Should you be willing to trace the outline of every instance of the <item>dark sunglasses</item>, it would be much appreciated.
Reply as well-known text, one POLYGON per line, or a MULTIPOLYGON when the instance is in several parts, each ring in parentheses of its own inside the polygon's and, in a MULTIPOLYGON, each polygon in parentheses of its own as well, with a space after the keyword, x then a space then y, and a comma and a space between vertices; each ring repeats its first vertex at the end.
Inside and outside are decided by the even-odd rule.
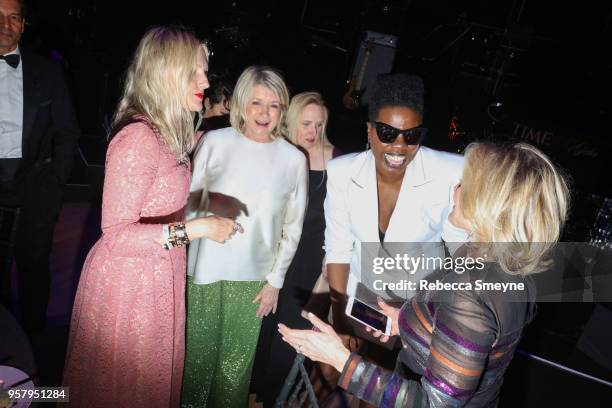
POLYGON ((409 129, 401 130, 387 124, 380 122, 374 122, 374 126, 376 131, 377 136, 381 142, 386 144, 391 143, 396 140, 399 135, 402 134, 406 145, 419 145, 427 135, 427 128, 420 126, 414 127, 409 129))

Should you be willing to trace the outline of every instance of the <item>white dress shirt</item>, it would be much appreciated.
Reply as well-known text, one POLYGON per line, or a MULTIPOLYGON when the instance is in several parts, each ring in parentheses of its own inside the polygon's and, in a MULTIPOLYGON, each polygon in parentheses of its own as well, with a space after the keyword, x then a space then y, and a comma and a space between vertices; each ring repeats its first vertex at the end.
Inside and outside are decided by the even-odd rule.
POLYGON ((269 143, 257 143, 230 127, 208 132, 195 153, 193 165, 194 169, 186 215, 188 219, 209 215, 211 207, 221 207, 220 211, 215 211, 218 215, 229 216, 232 208, 240 208, 240 213, 235 220, 244 227, 244 234, 237 233, 224 244, 205 239, 197 240, 190 244, 188 256, 188 274, 193 276, 195 284, 207 284, 222 280, 241 281, 266 281, 277 289, 282 287, 285 274, 292 260, 300 239, 308 192, 308 169, 305 155, 284 139, 279 138, 269 143), (209 193, 218 197, 222 194, 226 197, 215 204, 210 198, 209 193))
MULTIPOLYGON (((362 243, 379 243, 378 206, 378 197, 375 164, 373 153, 369 150, 364 152, 342 156, 331 160, 328 164, 327 196, 324 203, 326 223, 325 239, 326 263, 349 264, 349 276, 347 294, 354 295, 358 282, 362 282, 362 243)), ((385 243, 405 242, 434 243, 444 241, 448 243, 466 242, 467 237, 465 231, 453 226, 448 220, 448 216, 453 207, 453 189, 462 176, 463 156, 437 151, 421 146, 405 172, 396 205, 389 222, 384 239, 385 243)), ((427 248, 441 248, 442 252, 427 255, 444 257, 443 248, 437 245, 432 245, 427 248)), ((412 278, 423 278, 429 271, 421 271, 412 278)), ((407 291, 403 296, 411 296, 407 291)))
MULTIPOLYGON (((23 116, 23 79, 22 62, 15 68, 10 67, 5 60, 0 60, 0 159, 14 159, 22 157, 22 138, 23 116)), ((19 47, 5 55, 15 54, 20 55, 19 47)))

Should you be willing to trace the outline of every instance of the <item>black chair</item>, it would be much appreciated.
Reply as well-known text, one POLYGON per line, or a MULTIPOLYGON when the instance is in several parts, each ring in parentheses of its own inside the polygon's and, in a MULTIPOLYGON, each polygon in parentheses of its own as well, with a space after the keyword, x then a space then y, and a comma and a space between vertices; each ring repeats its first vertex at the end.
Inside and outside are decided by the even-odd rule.
POLYGON ((297 354, 292 367, 286 379, 280 394, 275 403, 275 407, 279 408, 290 407, 301 407, 306 406, 310 408, 318 408, 317 400, 307 372, 303 364, 305 358, 303 354, 297 354))

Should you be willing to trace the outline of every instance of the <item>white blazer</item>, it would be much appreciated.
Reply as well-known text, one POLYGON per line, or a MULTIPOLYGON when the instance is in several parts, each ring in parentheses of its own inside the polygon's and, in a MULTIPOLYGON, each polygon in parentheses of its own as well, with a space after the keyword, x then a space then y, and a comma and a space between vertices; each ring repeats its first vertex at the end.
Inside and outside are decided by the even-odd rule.
MULTIPOLYGON (((342 156, 329 161, 327 169, 328 173, 327 194, 324 204, 326 223, 325 239, 326 263, 346 263, 350 265, 347 291, 349 295, 354 294, 358 282, 362 281, 361 264, 361 243, 379 243, 377 184, 376 179, 375 162, 372 152, 368 151, 342 156)), ((421 146, 406 170, 396 205, 385 234, 384 242, 439 242, 458 243, 467 241, 466 232, 452 225, 447 218, 453 207, 453 187, 460 181, 463 164, 463 157, 456 154, 437 151, 421 146)))

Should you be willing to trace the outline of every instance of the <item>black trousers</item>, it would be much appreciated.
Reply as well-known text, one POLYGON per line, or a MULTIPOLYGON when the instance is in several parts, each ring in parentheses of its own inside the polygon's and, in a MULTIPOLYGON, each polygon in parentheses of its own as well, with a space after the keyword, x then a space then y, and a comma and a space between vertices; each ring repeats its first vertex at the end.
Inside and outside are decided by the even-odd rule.
POLYGON ((37 172, 36 177, 27 178, 27 184, 19 185, 20 193, 5 188, 0 197, 19 206, 21 210, 14 251, 14 257, 17 268, 17 288, 18 304, 21 315, 21 324, 28 333, 42 330, 45 326, 51 279, 49 265, 49 258, 52 246, 54 227, 61 205, 61 188, 56 180, 41 176, 41 172, 37 172))
POLYGON ((29 332, 42 330, 45 326, 51 279, 49 264, 49 258, 52 246, 54 226, 56 219, 56 214, 42 213, 35 213, 25 205, 22 209, 15 248, 15 258, 17 269, 18 302, 21 313, 21 322, 25 330, 29 332))

